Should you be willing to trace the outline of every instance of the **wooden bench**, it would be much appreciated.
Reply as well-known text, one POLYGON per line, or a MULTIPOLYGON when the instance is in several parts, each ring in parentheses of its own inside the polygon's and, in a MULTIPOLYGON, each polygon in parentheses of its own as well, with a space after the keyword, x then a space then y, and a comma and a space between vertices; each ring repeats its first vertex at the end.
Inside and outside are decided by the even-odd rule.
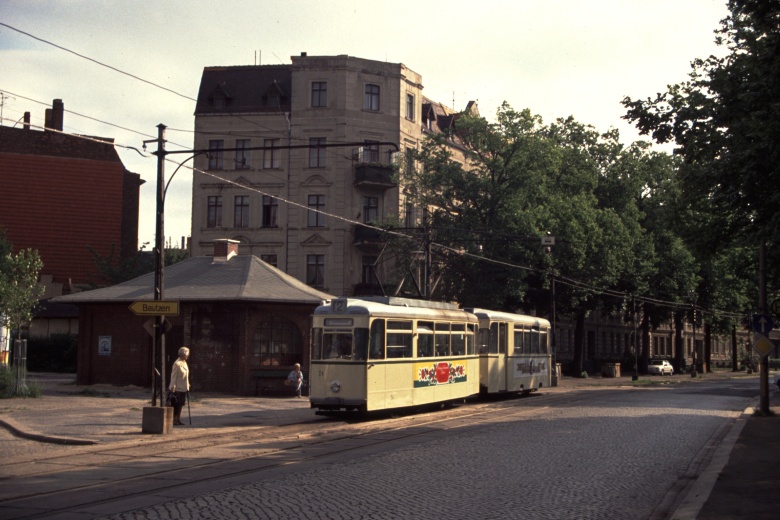
MULTIPOLYGON (((290 372, 288 369, 260 369, 251 371, 251 376, 255 383, 255 396, 290 396, 295 395, 294 387, 286 385, 285 382, 290 372)), ((302 389, 302 395, 306 390, 308 385, 305 380, 302 389)))

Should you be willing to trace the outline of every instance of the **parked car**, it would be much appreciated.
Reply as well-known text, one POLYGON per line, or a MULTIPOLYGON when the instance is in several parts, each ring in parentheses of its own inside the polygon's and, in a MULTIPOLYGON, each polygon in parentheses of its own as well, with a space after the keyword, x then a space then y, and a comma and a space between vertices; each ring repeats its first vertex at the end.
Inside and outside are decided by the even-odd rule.
POLYGON ((780 391, 780 375, 775 375, 774 377, 774 381, 777 386, 780 391))
POLYGON ((671 376, 674 372, 673 368, 669 361, 657 359, 653 359, 649 361, 648 369, 648 373, 650 374, 667 375, 671 376))

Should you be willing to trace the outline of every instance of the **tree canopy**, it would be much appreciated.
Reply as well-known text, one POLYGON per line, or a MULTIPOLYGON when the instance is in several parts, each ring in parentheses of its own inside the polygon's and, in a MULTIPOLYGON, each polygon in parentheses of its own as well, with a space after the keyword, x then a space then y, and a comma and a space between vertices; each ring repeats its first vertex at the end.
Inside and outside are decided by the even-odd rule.
POLYGON ((729 0, 728 5, 730 13, 717 32, 717 42, 728 51, 726 56, 694 60, 688 81, 668 86, 667 91, 641 101, 626 97, 622 102, 627 109, 626 119, 634 123, 642 133, 650 135, 658 143, 674 143, 676 152, 683 160, 680 177, 688 205, 698 220, 695 232, 700 252, 721 251, 732 245, 767 243, 773 255, 774 276, 777 280, 780 236, 780 54, 780 2, 761 0, 729 0))
POLYGON ((33 314, 44 291, 44 287, 38 283, 38 277, 43 265, 38 252, 32 249, 21 250, 14 255, 12 245, 7 240, 4 233, 0 232, 0 296, 0 315, 12 329, 18 329, 32 321, 33 314))

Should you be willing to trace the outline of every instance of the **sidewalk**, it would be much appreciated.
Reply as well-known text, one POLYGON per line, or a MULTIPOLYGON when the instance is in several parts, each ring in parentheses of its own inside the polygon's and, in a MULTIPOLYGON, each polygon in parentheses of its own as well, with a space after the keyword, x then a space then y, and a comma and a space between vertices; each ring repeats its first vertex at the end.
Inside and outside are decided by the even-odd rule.
MULTIPOLYGON (((150 391, 137 387, 118 387, 107 385, 77 386, 73 375, 30 374, 30 378, 42 386, 43 396, 38 398, 0 400, 0 461, 59 451, 63 444, 95 444, 143 442, 153 436, 141 432, 142 409, 151 401, 150 391)), ((774 494, 780 481, 780 416, 757 417, 748 409, 727 432, 710 462, 690 490, 686 499, 673 516, 674 520, 767 519, 780 517, 780 503, 774 494)), ((318 420, 306 399, 242 397, 193 393, 190 404, 192 425, 176 427, 173 435, 179 438, 202 435, 206 432, 227 435, 251 427, 262 428, 318 420)), ((558 386, 546 390, 554 393, 633 385, 631 375, 618 378, 562 378, 558 386)), ((693 380, 689 375, 641 377, 640 384, 687 384, 746 376, 729 372, 716 372, 693 380)), ((779 403, 780 393, 774 384, 770 388, 770 403, 779 403)), ((181 416, 186 425, 191 421, 186 407, 181 416)), ((772 406, 773 413, 780 414, 780 406, 772 406)))

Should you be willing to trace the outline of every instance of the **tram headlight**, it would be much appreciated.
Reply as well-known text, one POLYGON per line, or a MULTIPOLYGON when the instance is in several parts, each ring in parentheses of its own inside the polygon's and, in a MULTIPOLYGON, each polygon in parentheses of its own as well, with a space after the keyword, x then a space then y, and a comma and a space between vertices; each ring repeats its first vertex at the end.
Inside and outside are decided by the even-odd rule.
POLYGON ((331 382, 330 387, 331 392, 336 393, 340 392, 341 386, 341 385, 339 381, 335 381, 331 382))

